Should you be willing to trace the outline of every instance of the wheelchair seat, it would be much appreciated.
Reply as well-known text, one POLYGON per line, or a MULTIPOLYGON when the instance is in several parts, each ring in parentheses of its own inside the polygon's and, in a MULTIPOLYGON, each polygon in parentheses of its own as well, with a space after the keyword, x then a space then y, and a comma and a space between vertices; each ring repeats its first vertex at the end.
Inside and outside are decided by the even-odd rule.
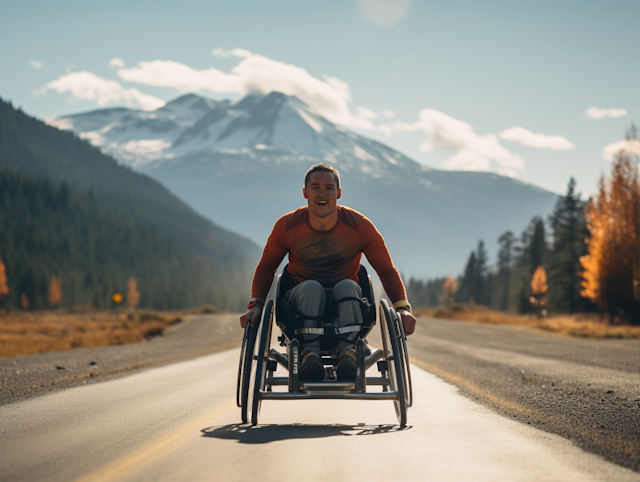
MULTIPOLYGON (((293 312, 284 299, 286 293, 296 285, 286 265, 282 272, 277 285, 275 301, 275 320, 287 341, 297 339, 303 346, 305 341, 302 336, 314 334, 320 337, 320 356, 332 358, 334 362, 337 357, 337 339, 344 339, 357 331, 359 335, 355 336, 354 344, 359 339, 364 339, 375 324, 376 320, 375 302, 371 280, 365 267, 361 265, 358 272, 358 283, 362 292, 361 306, 363 313, 363 324, 359 326, 338 328, 334 326, 333 322, 337 315, 335 309, 325 309, 324 313, 318 318, 316 328, 301 328, 301 319, 309 319, 301 314, 293 312)), ((284 346, 286 340, 281 340, 281 345, 284 346)))

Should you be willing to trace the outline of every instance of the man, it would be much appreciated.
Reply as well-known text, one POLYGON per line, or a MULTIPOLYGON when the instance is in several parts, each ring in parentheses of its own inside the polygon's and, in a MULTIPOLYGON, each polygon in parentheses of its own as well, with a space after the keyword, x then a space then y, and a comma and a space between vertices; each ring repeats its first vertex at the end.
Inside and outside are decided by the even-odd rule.
MULTIPOLYGON (((359 300, 362 296, 361 288, 357 283, 361 257, 363 253, 378 274, 386 292, 400 316, 407 336, 414 332, 416 320, 412 314, 401 277, 393 264, 384 240, 371 221, 357 211, 336 204, 341 197, 339 172, 328 164, 316 164, 307 171, 302 192, 309 205, 287 214, 278 219, 268 240, 255 272, 252 285, 252 296, 247 312, 239 318, 243 329, 248 321, 254 326, 259 323, 264 303, 277 269, 285 255, 289 254, 288 271, 296 285, 283 296, 293 311, 306 318, 303 327, 314 328, 317 318, 324 313, 327 303, 336 308, 338 316, 334 322, 338 328, 363 324, 359 300)), ((303 335, 304 348, 299 376, 308 379, 324 379, 324 369, 320 357, 320 343, 317 336, 303 335)), ((338 341, 338 362, 336 369, 338 379, 353 379, 356 372, 356 358, 353 346, 357 332, 338 341)))

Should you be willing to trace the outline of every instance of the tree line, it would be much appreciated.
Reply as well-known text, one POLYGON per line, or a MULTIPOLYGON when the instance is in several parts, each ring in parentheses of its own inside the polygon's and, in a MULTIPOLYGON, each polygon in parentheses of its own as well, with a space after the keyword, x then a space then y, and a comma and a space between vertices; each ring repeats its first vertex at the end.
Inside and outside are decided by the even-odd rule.
POLYGON ((232 308, 240 301, 236 287, 248 282, 243 272, 235 274, 205 256, 191 252, 151 228, 138 225, 103 208, 95 195, 44 179, 33 178, 7 169, 0 169, 0 279, 0 306, 28 309, 37 309, 60 305, 65 306, 91 305, 97 308, 110 307, 113 292, 127 290, 127 280, 133 277, 137 280, 140 306, 161 309, 179 308, 210 303, 232 308))
POLYGON ((627 145, 615 156, 610 176, 601 178, 598 194, 589 200, 582 200, 573 178, 569 181, 566 194, 560 197, 551 215, 546 220, 535 216, 519 236, 508 230, 497 239, 498 251, 495 263, 490 263, 484 241, 480 240, 469 256, 463 271, 456 279, 443 277, 424 281, 412 278, 407 284, 409 297, 414 305, 427 307, 447 304, 452 302, 482 305, 498 310, 522 313, 538 312, 571 313, 599 310, 611 320, 640 324, 640 187, 638 175, 638 159, 634 154, 639 145, 637 129, 633 125, 626 135, 627 145))
POLYGON ((113 291, 126 292, 127 280, 133 277, 138 282, 139 306, 160 309, 214 304, 224 309, 243 309, 252 272, 261 251, 255 244, 214 224, 196 213, 156 181, 121 165, 70 132, 63 132, 29 116, 0 98, 0 260, 0 307, 26 307, 34 309, 56 306, 92 305, 98 308, 110 307, 113 291))

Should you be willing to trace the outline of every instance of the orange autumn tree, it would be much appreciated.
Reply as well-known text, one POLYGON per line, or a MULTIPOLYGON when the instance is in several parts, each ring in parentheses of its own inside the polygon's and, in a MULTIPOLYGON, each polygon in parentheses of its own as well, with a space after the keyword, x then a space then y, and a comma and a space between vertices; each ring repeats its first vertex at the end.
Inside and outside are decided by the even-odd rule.
POLYGON ((530 301, 536 309, 537 311, 546 304, 545 296, 548 289, 547 278, 544 268, 540 265, 536 269, 533 275, 530 283, 532 296, 531 295, 530 301))
POLYGON ((138 290, 137 281, 135 277, 130 277, 127 282, 127 305, 131 308, 135 308, 139 301, 140 296, 138 290))
POLYGON ((600 309, 609 314, 610 321, 617 319, 640 324, 640 187, 637 167, 633 161, 633 151, 627 147, 636 145, 629 142, 614 158, 610 181, 601 180, 597 198, 589 203, 585 210, 590 235, 588 254, 581 258, 581 263, 584 269, 581 295, 589 298, 597 304, 600 309))
POLYGON ((8 282, 6 274, 6 269, 4 263, 3 264, 1 257, 0 259, 0 299, 4 298, 9 292, 8 282))
POLYGON ((457 283, 451 275, 443 282, 443 291, 448 304, 449 306, 453 303, 458 286, 457 283))
POLYGON ((61 279, 53 275, 52 275, 50 280, 48 298, 49 305, 52 307, 56 307, 63 301, 63 297, 62 284, 61 279))
POLYGON ((24 292, 20 294, 19 303, 21 309, 26 311, 29 307, 29 303, 27 295, 24 292))

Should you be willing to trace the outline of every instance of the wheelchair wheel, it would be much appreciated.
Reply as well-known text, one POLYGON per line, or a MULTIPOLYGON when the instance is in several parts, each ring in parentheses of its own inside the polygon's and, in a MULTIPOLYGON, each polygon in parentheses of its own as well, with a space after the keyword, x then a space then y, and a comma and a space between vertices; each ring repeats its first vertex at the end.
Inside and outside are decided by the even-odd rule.
POLYGON ((395 317, 391 312, 386 300, 381 300, 380 305, 381 328, 384 354, 387 364, 390 383, 390 391, 398 391, 398 397, 394 401, 394 405, 399 425, 402 427, 406 426, 407 420, 407 407, 406 382, 404 369, 405 359, 400 347, 399 339, 400 337, 397 328, 397 322, 395 317))
POLYGON ((237 402, 241 409, 242 424, 247 424, 250 417, 250 411, 247 410, 248 399, 250 384, 250 374, 255 342, 258 329, 258 326, 253 327, 248 323, 244 332, 239 365, 237 385, 237 402))
POLYGON ((262 319, 257 331, 257 336, 252 354, 247 406, 247 416, 251 415, 251 424, 254 426, 258 424, 258 419, 261 403, 260 390, 264 390, 266 378, 266 362, 270 348, 272 322, 273 300, 269 300, 264 308, 262 319))
POLYGON ((404 367, 405 383, 405 392, 407 399, 407 407, 411 407, 413 403, 413 398, 412 381, 410 369, 410 365, 407 345, 405 331, 400 317, 396 312, 397 331, 400 335, 399 347, 402 352, 404 360, 403 369, 404 367))

